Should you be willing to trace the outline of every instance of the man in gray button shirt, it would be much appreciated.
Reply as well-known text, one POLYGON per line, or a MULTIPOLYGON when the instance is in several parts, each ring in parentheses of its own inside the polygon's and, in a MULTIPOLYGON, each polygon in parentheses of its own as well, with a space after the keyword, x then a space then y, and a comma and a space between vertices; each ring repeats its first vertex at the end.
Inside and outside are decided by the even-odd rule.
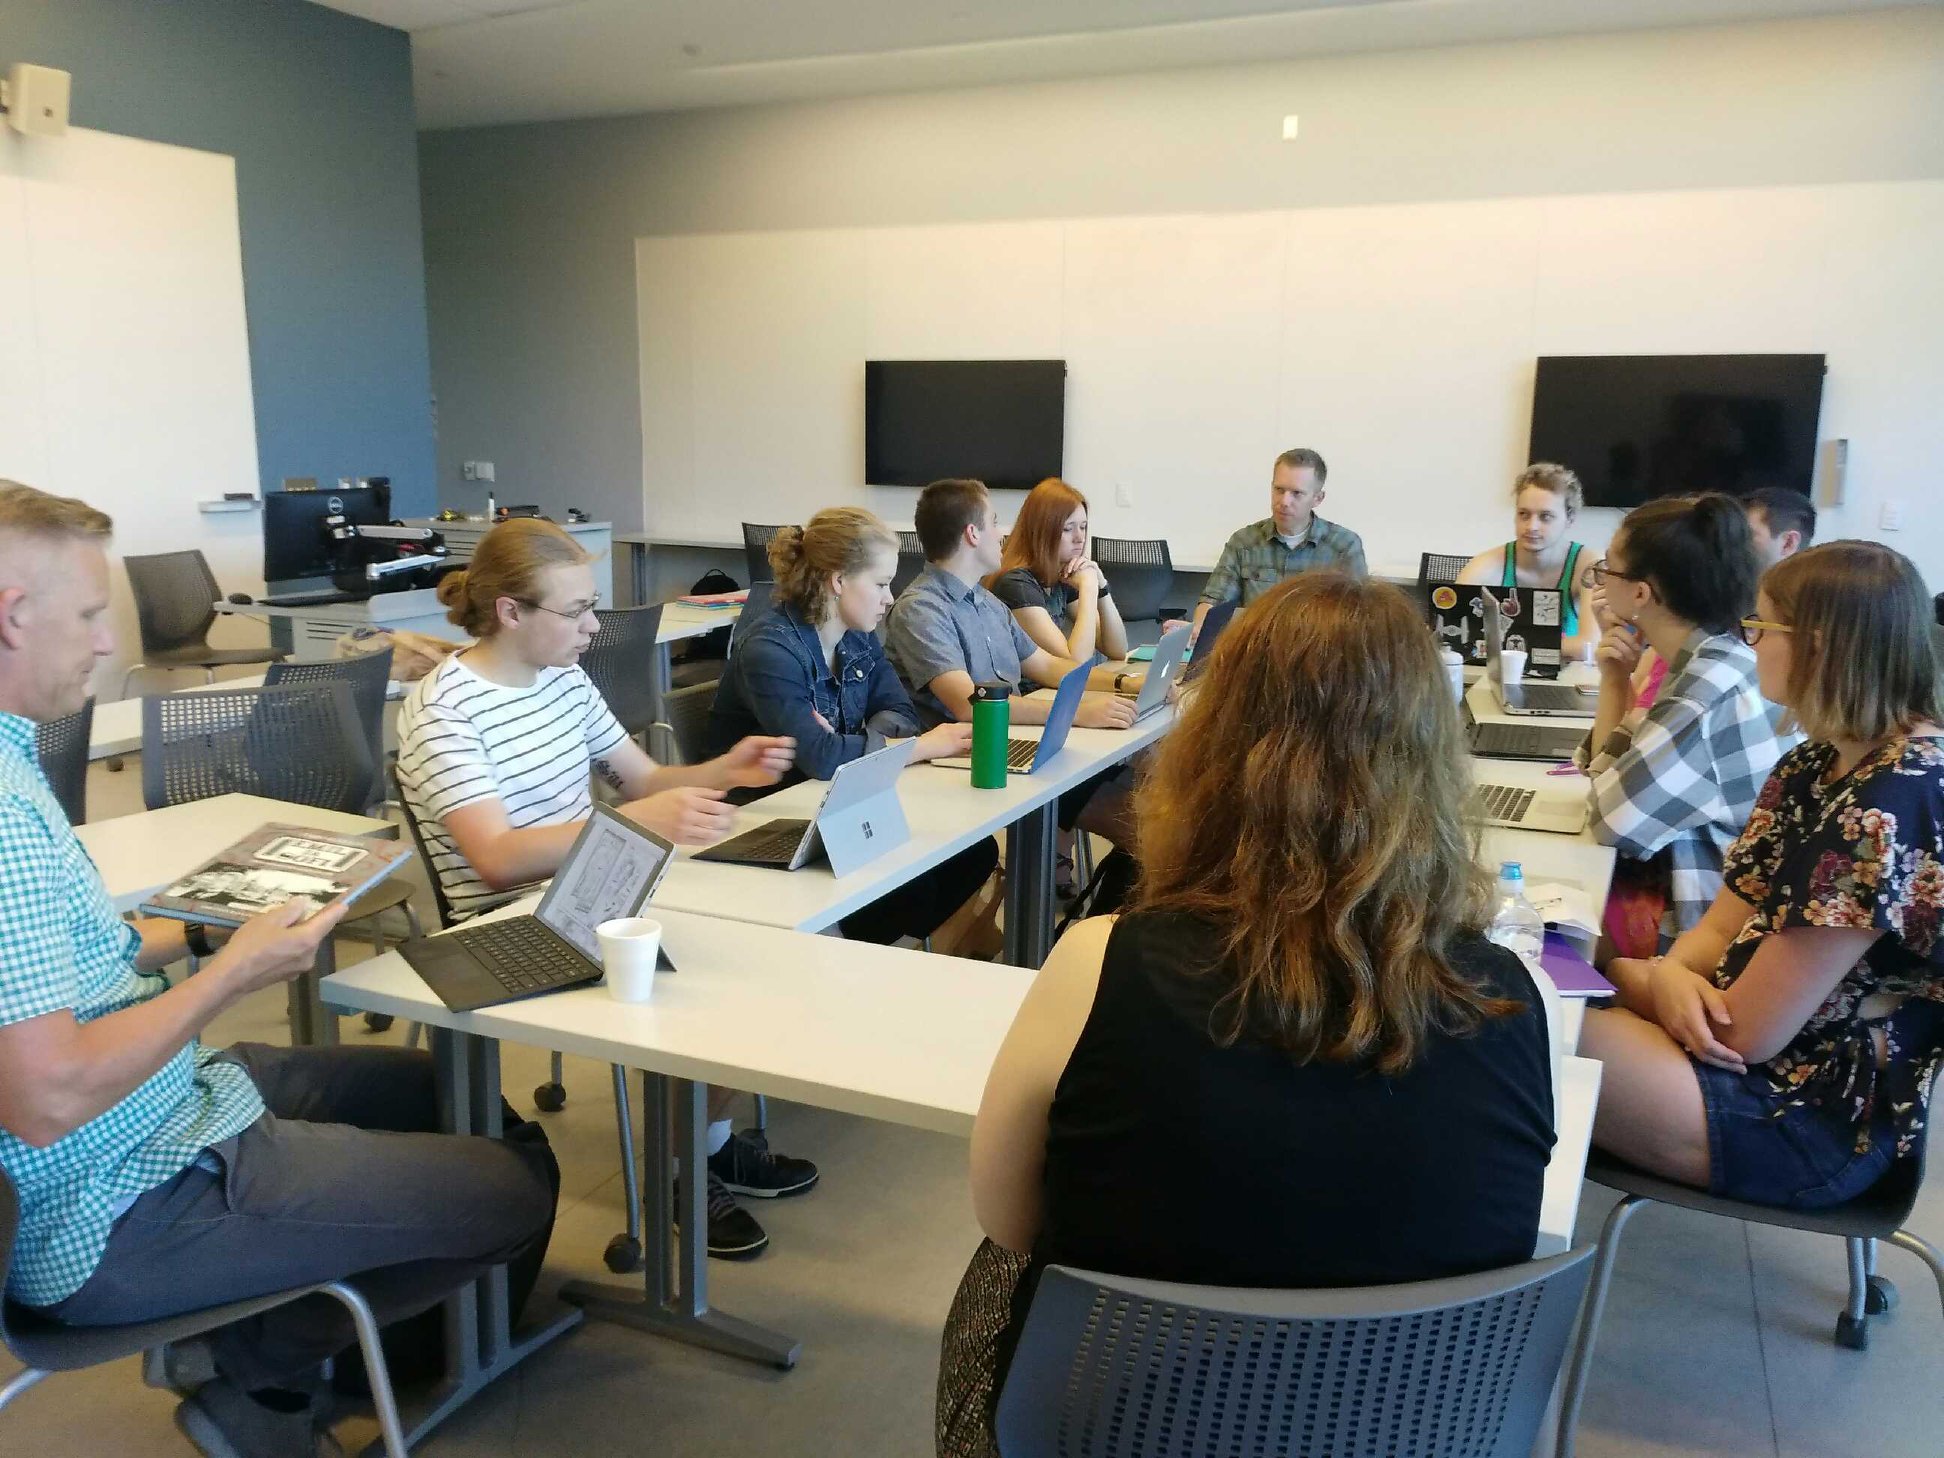
MULTIPOLYGON (((888 654, 908 688, 925 729, 945 720, 970 721, 973 687, 982 683, 1053 687, 1076 665, 1038 647, 981 581, 999 568, 1002 542, 997 512, 982 482, 946 479, 925 487, 915 508, 915 526, 929 564, 903 592, 889 613, 886 636, 888 654)), ((1126 728, 1133 724, 1132 700, 1115 692, 1085 694, 1075 721, 1081 727, 1126 728)), ((1049 703, 1016 698, 1010 706, 1013 722, 1043 724, 1049 703)), ((1122 691, 1137 692, 1138 675, 1122 673, 1122 691)))

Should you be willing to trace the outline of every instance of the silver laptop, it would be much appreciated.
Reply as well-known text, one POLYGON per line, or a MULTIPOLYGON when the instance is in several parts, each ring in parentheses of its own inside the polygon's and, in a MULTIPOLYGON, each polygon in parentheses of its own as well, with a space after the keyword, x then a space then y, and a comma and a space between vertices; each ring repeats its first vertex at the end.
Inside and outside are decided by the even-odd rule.
POLYGON ((1487 648, 1486 671, 1494 694, 1504 712, 1515 716, 1570 717, 1591 717, 1594 707, 1592 699, 1573 686, 1524 679, 1510 687, 1502 682, 1501 667, 1505 622, 1496 602, 1488 593, 1483 598, 1485 613, 1484 631, 1487 648))
POLYGON ((1469 816, 1488 825, 1517 829, 1577 835, 1585 826, 1590 815, 1585 782, 1579 781, 1577 791, 1566 785, 1541 789, 1480 781, 1476 786, 1468 805, 1469 816))
POLYGON ((1189 624, 1184 623, 1170 630, 1159 640, 1135 702, 1135 722, 1140 722, 1167 704, 1169 690, 1180 670, 1187 651, 1192 630, 1189 624))
MULTIPOLYGON (((1077 666, 1062 678, 1039 739, 1010 738, 1008 742, 1007 768, 1010 773, 1035 774, 1047 766, 1063 749, 1086 687, 1092 665, 1084 664, 1077 666)), ((951 756, 930 761, 935 765, 948 768, 970 769, 972 762, 969 757, 951 756)))
POLYGON ((844 876, 909 840, 909 830, 896 789, 897 776, 910 761, 915 741, 906 739, 838 767, 813 818, 774 818, 693 855, 695 860, 754 865, 794 871, 809 863, 820 849, 835 875, 844 876))

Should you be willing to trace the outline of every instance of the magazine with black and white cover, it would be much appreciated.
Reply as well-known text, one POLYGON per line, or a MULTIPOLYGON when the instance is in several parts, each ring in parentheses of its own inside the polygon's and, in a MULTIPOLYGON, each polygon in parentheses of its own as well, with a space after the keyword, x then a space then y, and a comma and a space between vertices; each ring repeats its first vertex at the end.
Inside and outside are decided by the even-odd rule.
POLYGON ((403 839, 379 839, 275 822, 261 827, 211 860, 182 877, 142 905, 142 912, 211 925, 236 926, 262 912, 301 895, 321 906, 343 897, 352 901, 378 883, 414 853, 403 839))

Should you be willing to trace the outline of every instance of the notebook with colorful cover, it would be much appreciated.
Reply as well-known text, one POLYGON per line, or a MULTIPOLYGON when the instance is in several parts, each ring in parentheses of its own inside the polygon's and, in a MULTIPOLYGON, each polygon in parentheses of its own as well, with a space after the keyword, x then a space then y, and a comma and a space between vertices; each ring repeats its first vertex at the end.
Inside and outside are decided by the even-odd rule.
POLYGON ((170 885, 141 906, 143 912, 182 920, 234 927, 263 911, 301 895, 321 905, 342 897, 353 900, 383 879, 414 853, 409 843, 401 839, 381 839, 324 831, 300 825, 274 823, 263 826, 170 885))
POLYGON ((1614 996, 1616 989, 1580 952, 1571 940, 1560 932, 1549 928, 1546 932, 1539 961, 1562 997, 1602 998, 1614 996))

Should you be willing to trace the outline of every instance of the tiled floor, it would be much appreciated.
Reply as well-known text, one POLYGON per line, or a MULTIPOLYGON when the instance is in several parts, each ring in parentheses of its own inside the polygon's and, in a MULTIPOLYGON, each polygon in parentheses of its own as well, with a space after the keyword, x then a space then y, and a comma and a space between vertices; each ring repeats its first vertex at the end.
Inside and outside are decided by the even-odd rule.
MULTIPOLYGON (((808 1197, 758 1208, 774 1242, 758 1262, 712 1267, 712 1292, 722 1308, 802 1337, 805 1352, 797 1370, 782 1375, 612 1327, 586 1326, 536 1357, 447 1426, 425 1450, 458 1458, 757 1455, 917 1455, 929 1452, 938 1329, 976 1235, 969 1211, 963 1142, 799 1107, 772 1104, 772 1141, 822 1164, 824 1183, 808 1197)), ((1911 1257, 1886 1249, 1882 1265, 1906 1298, 1893 1317, 1874 1321, 1869 1353, 1839 1351, 1828 1339, 1845 1286, 1840 1244, 1654 1208, 1634 1217, 1613 1286, 1579 1443, 1582 1458, 1661 1458, 1705 1454, 1814 1458, 1933 1458, 1944 1451, 1944 1321, 1928 1273, 1911 1257)), ((0 1417, 0 1453, 73 1458, 191 1451, 169 1425, 171 1398, 140 1386, 134 1362, 48 1381, 0 1417)), ((622 1222, 606 1069, 569 1061, 569 1107, 546 1119, 566 1180, 547 1280, 605 1276, 600 1250, 622 1222)), ((241 1006, 212 1033, 216 1040, 280 1035, 282 1002, 273 993, 241 1006)), ((546 1072, 543 1056, 508 1049, 505 1086, 522 1108, 546 1072)), ((90 792, 97 817, 135 806, 139 788, 97 770, 90 792)), ((1944 1243, 1944 1180, 1933 1178, 1912 1226, 1930 1240, 1944 1243)), ((1581 1236, 1593 1237, 1610 1199, 1589 1190, 1581 1236)), ((348 1423, 343 1436, 361 1441, 374 1427, 348 1423)))

